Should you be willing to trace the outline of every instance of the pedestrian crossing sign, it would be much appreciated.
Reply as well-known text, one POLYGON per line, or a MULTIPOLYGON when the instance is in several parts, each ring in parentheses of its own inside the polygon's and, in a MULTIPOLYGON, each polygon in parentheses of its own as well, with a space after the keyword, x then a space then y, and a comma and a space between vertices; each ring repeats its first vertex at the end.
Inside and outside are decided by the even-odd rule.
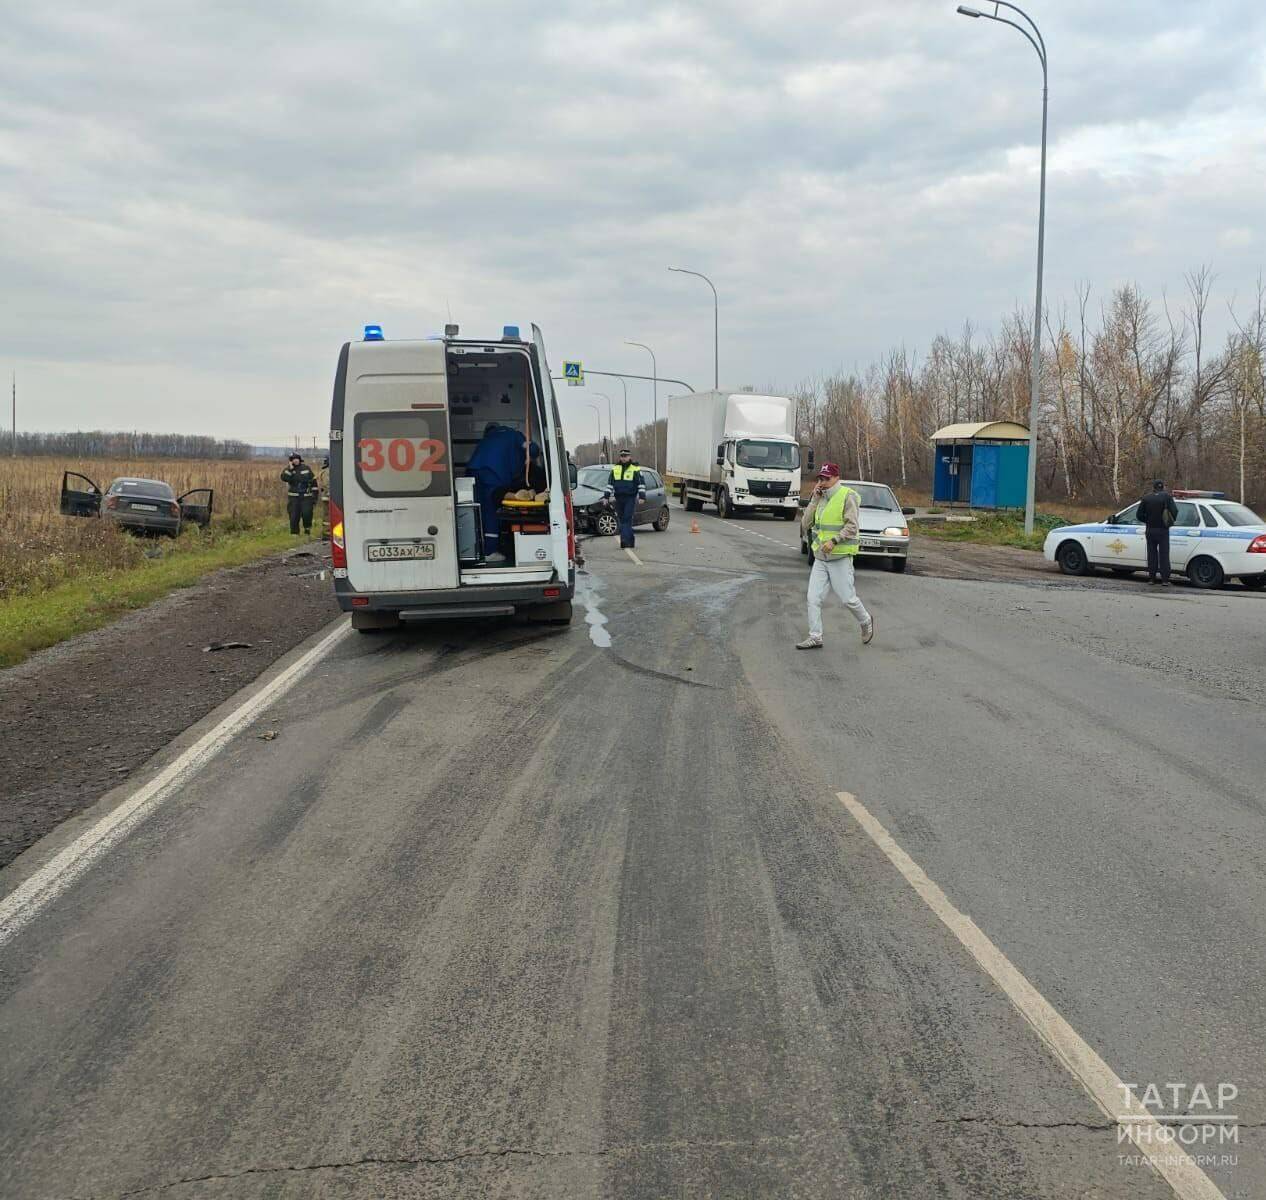
POLYGON ((582 364, 579 362, 564 362, 563 367, 564 376, 569 386, 584 386, 584 376, 582 364))

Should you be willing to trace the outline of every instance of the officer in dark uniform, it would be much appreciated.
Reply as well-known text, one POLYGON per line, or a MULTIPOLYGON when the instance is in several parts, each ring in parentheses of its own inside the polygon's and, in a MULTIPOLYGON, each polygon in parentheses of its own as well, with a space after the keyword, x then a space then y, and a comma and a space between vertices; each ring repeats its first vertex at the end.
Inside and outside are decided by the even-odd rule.
POLYGON ((1167 491, 1163 480, 1154 480, 1152 494, 1144 496, 1140 501, 1137 512, 1138 520, 1145 525, 1148 583, 1169 586, 1171 573, 1170 556, 1170 529, 1179 514, 1175 498, 1167 491))
POLYGON ((298 452, 290 453, 288 466, 281 474, 281 479, 288 485, 287 506, 291 534, 299 535, 301 520, 304 533, 310 535, 314 511, 319 492, 319 483, 312 468, 306 464, 298 452))
POLYGON ((614 496, 619 519, 621 548, 634 548, 635 538, 633 525, 636 507, 639 499, 645 500, 646 490, 638 465, 632 462, 630 450, 622 448, 608 478, 606 493, 614 496))

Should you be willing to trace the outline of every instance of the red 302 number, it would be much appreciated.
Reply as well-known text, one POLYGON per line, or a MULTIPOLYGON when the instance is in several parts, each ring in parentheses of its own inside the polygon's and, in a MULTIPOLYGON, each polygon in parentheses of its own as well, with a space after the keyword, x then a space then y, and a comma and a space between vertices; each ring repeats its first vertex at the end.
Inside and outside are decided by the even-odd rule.
POLYGON ((364 472, 377 472, 387 467, 396 472, 408 472, 414 470, 433 472, 442 472, 448 469, 445 460, 446 447, 442 441, 430 438, 420 439, 415 446, 412 440, 405 438, 392 438, 384 450, 383 441, 377 438, 364 438, 357 443, 362 456, 357 463, 358 469, 364 472))

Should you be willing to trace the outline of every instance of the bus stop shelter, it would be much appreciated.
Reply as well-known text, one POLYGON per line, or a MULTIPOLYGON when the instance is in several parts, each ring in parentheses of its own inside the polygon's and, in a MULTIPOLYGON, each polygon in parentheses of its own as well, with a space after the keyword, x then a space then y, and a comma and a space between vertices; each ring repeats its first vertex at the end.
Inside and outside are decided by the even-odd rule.
POLYGON ((1008 421, 951 424, 932 434, 935 451, 933 503, 950 505, 964 505, 976 508, 1023 508, 1026 502, 1029 431, 1027 427, 1008 421))

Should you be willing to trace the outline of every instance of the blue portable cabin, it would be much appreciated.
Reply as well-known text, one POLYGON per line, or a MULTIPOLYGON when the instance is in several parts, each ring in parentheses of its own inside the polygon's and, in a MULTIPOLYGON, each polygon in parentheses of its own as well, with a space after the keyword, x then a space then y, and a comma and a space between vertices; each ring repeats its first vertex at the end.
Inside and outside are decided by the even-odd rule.
POLYGON ((935 451, 933 503, 952 505, 959 504, 977 508, 1023 508, 1026 500, 1029 445, 1029 429, 1010 421, 955 423, 932 434, 935 451))

